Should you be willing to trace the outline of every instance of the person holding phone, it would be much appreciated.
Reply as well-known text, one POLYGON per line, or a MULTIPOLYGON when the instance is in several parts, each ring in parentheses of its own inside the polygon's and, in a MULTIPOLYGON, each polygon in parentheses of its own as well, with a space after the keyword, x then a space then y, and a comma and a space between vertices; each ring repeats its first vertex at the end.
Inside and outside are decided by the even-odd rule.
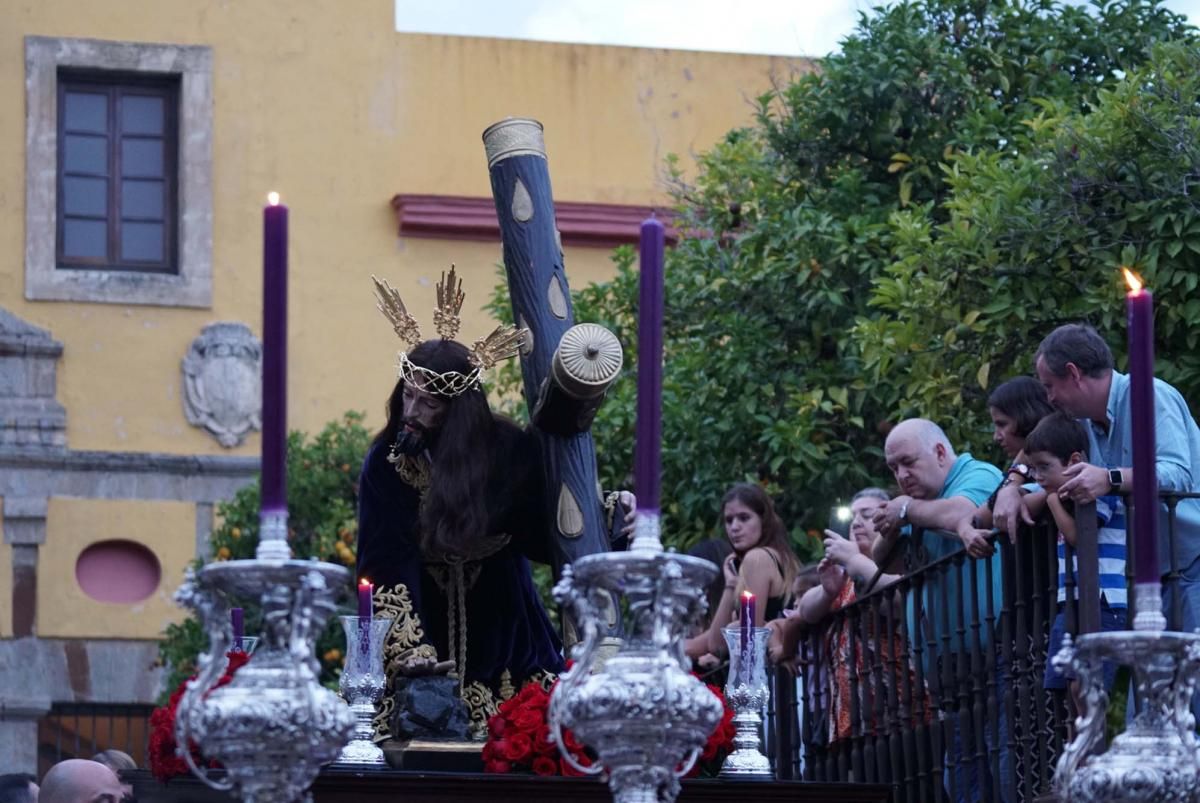
POLYGON ((755 609, 755 626, 761 627, 764 623, 780 616, 787 605, 791 587, 800 565, 788 542, 787 531, 769 495, 758 485, 740 482, 729 489, 721 501, 721 521, 733 551, 722 563, 725 586, 716 610, 706 631, 688 640, 686 646, 687 654, 696 660, 706 655, 721 657, 728 653, 721 629, 736 622, 740 608, 738 602, 744 590, 754 594, 758 602, 755 609))

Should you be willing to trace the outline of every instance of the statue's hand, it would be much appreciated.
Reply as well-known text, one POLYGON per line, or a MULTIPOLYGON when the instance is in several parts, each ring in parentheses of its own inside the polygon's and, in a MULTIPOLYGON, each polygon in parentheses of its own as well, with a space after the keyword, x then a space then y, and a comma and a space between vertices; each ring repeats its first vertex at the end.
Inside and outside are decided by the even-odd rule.
POLYGON ((434 650, 430 647, 425 649, 416 648, 403 655, 396 665, 396 669, 405 677, 424 677, 432 675, 442 675, 454 669, 454 661, 439 661, 436 655, 430 654, 434 650))

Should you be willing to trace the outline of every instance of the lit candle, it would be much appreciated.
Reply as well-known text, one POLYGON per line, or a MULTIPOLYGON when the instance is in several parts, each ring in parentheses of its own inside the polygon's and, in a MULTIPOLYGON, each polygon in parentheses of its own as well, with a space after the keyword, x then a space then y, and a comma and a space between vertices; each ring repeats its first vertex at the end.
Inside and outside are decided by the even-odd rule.
POLYGON ((755 625, 755 595, 748 591, 744 591, 741 600, 741 614, 740 618, 741 628, 741 648, 744 655, 748 649, 751 642, 751 633, 755 625))
POLYGON ((1158 497, 1156 462, 1155 408, 1153 383, 1154 361, 1153 297, 1137 276, 1127 269, 1123 269, 1130 290, 1127 295, 1128 339, 1132 428, 1133 505, 1135 584, 1158 584, 1160 580, 1157 531, 1158 497))
POLYGON ((233 635, 233 650, 239 652, 244 651, 243 643, 244 631, 244 610, 240 607, 235 607, 230 610, 233 635))
POLYGON ((263 513, 285 512, 287 508, 286 485, 286 386, 287 340, 288 208, 279 203, 279 195, 273 192, 268 195, 269 204, 264 209, 264 271, 263 326, 261 506, 263 513))
POLYGON ((649 218, 642 223, 640 233, 640 290, 638 314, 638 367, 635 480, 635 489, 638 509, 658 512, 660 505, 660 477, 663 301, 664 288, 663 263, 665 228, 656 218, 649 218))
POLYGON ((358 616, 362 619, 370 619, 373 615, 373 586, 366 578, 362 578, 358 586, 358 616))

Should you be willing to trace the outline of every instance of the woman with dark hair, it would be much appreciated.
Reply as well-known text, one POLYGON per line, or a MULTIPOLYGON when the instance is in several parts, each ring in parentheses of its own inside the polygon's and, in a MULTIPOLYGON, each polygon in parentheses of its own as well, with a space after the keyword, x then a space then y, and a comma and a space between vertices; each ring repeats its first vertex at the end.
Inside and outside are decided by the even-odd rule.
POLYGON ((1018 376, 999 385, 988 398, 989 413, 994 425, 993 439, 1002 449, 1009 460, 1015 460, 1023 449, 1025 439, 1041 420, 1054 411, 1048 400, 1045 389, 1040 382, 1029 376, 1018 376))
POLYGON ((740 610, 738 602, 743 592, 749 591, 760 601, 755 610, 755 626, 762 626, 767 621, 779 617, 786 606, 793 581, 801 566, 790 546, 786 528, 775 510, 772 500, 760 486, 748 483, 740 483, 728 489, 721 502, 721 521, 734 552, 722 562, 725 586, 708 630, 688 640, 686 648, 689 656, 698 658, 706 654, 721 656, 727 654, 727 647, 721 629, 735 623, 740 610))
POLYGON ((415 675, 454 670, 474 726, 480 728, 505 691, 562 669, 561 645, 533 584, 528 560, 548 561, 548 541, 543 512, 539 454, 533 436, 490 410, 469 350, 451 339, 426 340, 402 355, 400 375, 389 400, 387 422, 370 447, 361 474, 359 492, 358 575, 376 584, 376 611, 397 618, 385 652, 390 686, 398 675, 415 675))
MULTIPOLYGON (((1032 472, 1023 457, 1026 438, 1042 419, 1055 412, 1040 381, 1028 376, 1018 376, 999 385, 988 398, 989 413, 994 425, 993 440, 1002 449, 1009 464, 1001 488, 1015 481, 1033 481, 1032 472)), ((960 521, 955 530, 970 556, 980 558, 989 557, 994 550, 989 539, 992 526, 992 513, 996 498, 994 494, 970 516, 960 521)))

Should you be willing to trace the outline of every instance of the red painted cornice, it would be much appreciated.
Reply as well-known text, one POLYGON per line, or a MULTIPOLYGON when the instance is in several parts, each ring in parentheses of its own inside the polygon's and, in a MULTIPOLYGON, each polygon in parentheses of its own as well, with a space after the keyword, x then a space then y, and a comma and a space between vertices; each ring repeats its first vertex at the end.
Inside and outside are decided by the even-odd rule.
MULTIPOLYGON (((500 241, 500 232, 493 199, 442 195, 396 194, 391 201, 401 236, 461 240, 500 241)), ((640 223, 654 212, 667 223, 667 241, 673 244, 679 236, 669 224, 673 216, 670 212, 643 206, 572 202, 555 202, 557 224, 564 246, 612 247, 623 244, 638 242, 640 223)))

